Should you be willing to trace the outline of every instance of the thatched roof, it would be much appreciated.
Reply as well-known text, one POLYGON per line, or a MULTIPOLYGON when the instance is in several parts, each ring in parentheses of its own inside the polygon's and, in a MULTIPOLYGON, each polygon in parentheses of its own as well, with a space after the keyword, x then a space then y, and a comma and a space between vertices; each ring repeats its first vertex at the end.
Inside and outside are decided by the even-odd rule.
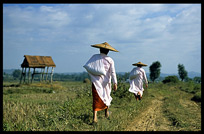
POLYGON ((25 58, 22 64, 21 63, 21 67, 26 67, 37 68, 52 67, 56 67, 55 63, 53 61, 51 56, 38 56, 24 55, 25 58))

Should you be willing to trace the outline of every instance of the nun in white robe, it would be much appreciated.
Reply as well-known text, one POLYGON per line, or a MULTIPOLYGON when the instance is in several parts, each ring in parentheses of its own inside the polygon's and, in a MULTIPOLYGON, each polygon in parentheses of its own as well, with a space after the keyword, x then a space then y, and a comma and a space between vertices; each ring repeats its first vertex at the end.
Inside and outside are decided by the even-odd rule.
POLYGON ((130 79, 129 81, 130 85, 129 92, 133 93, 137 96, 139 92, 140 96, 141 97, 142 97, 144 89, 143 86, 143 82, 145 83, 146 87, 148 87, 148 83, 145 71, 142 67, 143 66, 147 66, 146 64, 139 62, 132 65, 136 65, 138 67, 133 68, 130 74, 130 79))
POLYGON ((113 84, 117 84, 116 71, 115 73, 114 61, 108 56, 102 53, 100 54, 92 55, 95 56, 99 55, 103 58, 102 59, 104 65, 105 71, 105 75, 99 75, 101 76, 94 75, 90 73, 89 74, 91 78, 92 83, 93 83, 98 94, 101 99, 104 103, 105 105, 109 107, 111 105, 112 97, 110 96, 111 92, 111 79, 113 83, 113 84))
POLYGON ((109 114, 108 109, 110 107, 112 99, 111 95, 110 97, 111 91, 111 79, 114 85, 113 88, 115 92, 117 89, 117 81, 115 69, 114 65, 114 61, 108 56, 107 55, 110 49, 112 51, 119 52, 111 46, 106 42, 101 44, 92 45, 92 47, 100 48, 100 54, 96 54, 91 57, 84 67, 85 67, 91 78, 92 84, 93 105, 93 110, 94 114, 93 119, 94 122, 97 122, 97 111, 99 111, 105 109, 105 116, 109 118, 109 114), (98 104, 100 105, 96 105, 96 103, 98 104), (101 107, 102 105, 102 109, 101 107))

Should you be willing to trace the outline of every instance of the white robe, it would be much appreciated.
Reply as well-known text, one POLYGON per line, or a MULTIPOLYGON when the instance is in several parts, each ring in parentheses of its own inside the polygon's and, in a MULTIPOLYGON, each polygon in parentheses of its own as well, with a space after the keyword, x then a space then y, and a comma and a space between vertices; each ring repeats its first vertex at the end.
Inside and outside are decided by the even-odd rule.
MULTIPOLYGON (((102 53, 101 54, 104 65, 104 69, 105 67, 106 74, 105 76, 103 75, 98 76, 90 74, 89 72, 89 74, 91 78, 91 80, 94 85, 99 96, 104 103, 105 105, 109 107, 111 105, 112 97, 110 96, 111 92, 111 79, 113 80, 113 84, 117 84, 116 71, 115 73, 114 61, 108 56, 102 53)), ((98 55, 97 53, 96 55, 98 55)))
POLYGON ((148 83, 145 71, 144 69, 140 67, 135 67, 137 68, 132 68, 138 70, 139 72, 138 76, 136 78, 129 81, 130 85, 129 91, 136 94, 137 94, 139 91, 142 97, 144 89, 143 86, 143 81, 147 84, 148 83))

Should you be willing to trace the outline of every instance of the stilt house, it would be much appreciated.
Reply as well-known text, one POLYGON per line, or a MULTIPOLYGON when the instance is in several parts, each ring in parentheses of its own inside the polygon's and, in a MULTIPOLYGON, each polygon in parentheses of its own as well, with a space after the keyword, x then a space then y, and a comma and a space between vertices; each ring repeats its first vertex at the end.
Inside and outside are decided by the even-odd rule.
POLYGON ((33 79, 35 74, 39 74, 41 75, 40 80, 41 81, 45 80, 44 79, 44 75, 46 74, 46 81, 48 77, 48 74, 50 74, 51 78, 51 84, 52 82, 52 78, 54 70, 54 67, 56 67, 55 63, 53 61, 51 56, 38 56, 24 55, 25 58, 24 59, 23 63, 21 65, 22 69, 22 73, 20 81, 20 83, 22 82, 22 78, 24 78, 24 82, 25 82, 26 76, 26 70, 28 67, 28 74, 27 72, 28 78, 28 84, 30 80, 30 69, 33 68, 33 70, 31 82, 32 84, 33 79), (41 72, 40 73, 35 70, 37 68, 41 68, 41 72), (51 73, 48 73, 48 68, 50 67, 52 68, 51 73), (45 72, 45 68, 47 67, 47 72, 45 72))

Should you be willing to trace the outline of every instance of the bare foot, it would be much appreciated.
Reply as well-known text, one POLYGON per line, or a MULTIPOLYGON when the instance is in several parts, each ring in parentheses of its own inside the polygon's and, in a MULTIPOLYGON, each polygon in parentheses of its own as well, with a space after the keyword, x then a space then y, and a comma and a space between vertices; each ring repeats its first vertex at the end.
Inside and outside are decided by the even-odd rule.
POLYGON ((137 94, 140 101, 142 98, 142 97, 139 91, 138 94, 137 94))
POLYGON ((107 109, 105 112, 105 117, 108 118, 109 116, 109 111, 107 109))
POLYGON ((97 123, 97 120, 93 120, 93 123, 97 123))

